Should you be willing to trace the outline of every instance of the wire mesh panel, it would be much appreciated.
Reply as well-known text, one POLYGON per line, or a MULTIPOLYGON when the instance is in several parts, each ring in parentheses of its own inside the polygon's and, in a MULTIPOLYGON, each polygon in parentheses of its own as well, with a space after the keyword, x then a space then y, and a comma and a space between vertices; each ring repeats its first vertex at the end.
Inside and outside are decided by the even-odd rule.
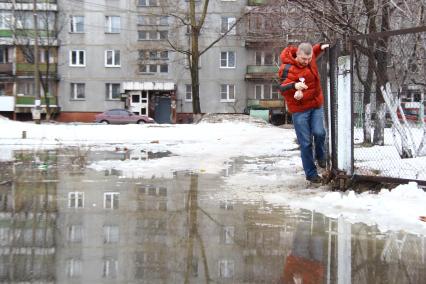
POLYGON ((355 174, 361 175, 422 180, 426 180, 426 148, 425 107, 424 97, 426 82, 426 27, 380 33, 356 37, 352 39, 353 80, 352 85, 354 133, 354 158, 355 174))

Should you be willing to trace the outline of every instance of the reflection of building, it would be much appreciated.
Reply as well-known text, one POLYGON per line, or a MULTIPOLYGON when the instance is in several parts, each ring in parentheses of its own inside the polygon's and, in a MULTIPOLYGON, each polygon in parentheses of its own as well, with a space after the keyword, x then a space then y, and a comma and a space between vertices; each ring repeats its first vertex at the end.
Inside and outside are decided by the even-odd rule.
MULTIPOLYGON (((318 241, 322 255, 323 283, 424 283, 426 279, 425 264, 425 238, 400 232, 380 233, 377 228, 359 224, 352 225, 341 218, 336 220, 308 210, 295 210, 283 206, 272 207, 263 203, 244 204, 233 199, 211 199, 221 188, 221 180, 216 176, 175 173, 171 179, 124 179, 112 171, 98 172, 86 169, 85 164, 96 159, 122 159, 114 152, 102 154, 73 149, 36 153, 14 152, 18 164, 0 164, 0 181, 12 180, 8 183, 0 183, 0 282, 110 283, 184 283, 186 279, 191 283, 205 283, 207 279, 216 283, 277 283, 282 277, 288 255, 294 254, 296 243, 303 237, 318 241)), ((231 174, 238 170, 236 166, 223 174, 231 174)))
POLYGON ((9 183, 0 185, 0 281, 6 283, 19 283, 36 281, 46 283, 55 282, 56 241, 55 236, 57 212, 56 180, 58 175, 55 170, 45 172, 43 165, 55 164, 56 153, 38 153, 34 155, 23 152, 16 156, 19 165, 12 164, 8 167, 8 171, 2 171, 0 176, 2 180, 6 174, 11 178, 9 183), (38 157, 39 163, 35 164, 32 160, 34 156, 38 157))

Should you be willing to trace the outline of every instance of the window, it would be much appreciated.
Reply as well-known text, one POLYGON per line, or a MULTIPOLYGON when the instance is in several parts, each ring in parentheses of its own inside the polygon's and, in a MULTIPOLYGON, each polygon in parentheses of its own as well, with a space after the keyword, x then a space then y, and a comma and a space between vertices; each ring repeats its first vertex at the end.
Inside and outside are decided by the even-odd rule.
POLYGON ((227 244, 232 244, 234 243, 235 227, 233 226, 226 226, 222 227, 222 234, 221 239, 222 243, 227 244))
POLYGON ((68 207, 71 208, 84 208, 84 193, 82 192, 69 192, 68 195, 68 207))
POLYGON ((103 265, 103 277, 106 278, 115 278, 117 277, 118 267, 118 261, 117 259, 108 257, 109 258, 104 258, 103 265))
POLYGON ((81 259, 75 258, 71 258, 67 260, 66 264, 66 268, 67 276, 70 277, 76 277, 81 276, 82 268, 82 263, 81 259))
POLYGON ((109 100, 119 100, 120 98, 120 84, 118 83, 106 83, 106 99, 109 100))
POLYGON ((255 88, 255 98, 258 99, 271 99, 271 85, 265 84, 267 85, 256 85, 255 88))
POLYGON ((278 86, 276 86, 268 84, 263 84, 265 85, 255 85, 255 99, 279 99, 279 95, 278 86))
POLYGON ((161 51, 160 54, 160 58, 163 59, 168 59, 168 51, 161 51))
POLYGON ((168 64, 161 64, 159 65, 160 67, 160 73, 168 73, 168 64))
POLYGON ((168 38, 168 31, 158 31, 160 32, 154 31, 146 31, 140 30, 142 31, 138 31, 138 40, 163 40, 168 38))
POLYGON ((6 94, 5 91, 5 84, 0 84, 0 96, 4 96, 6 94))
POLYGON ((222 84, 221 87, 221 101, 223 102, 234 101, 235 99, 235 86, 231 84, 222 84))
POLYGON ((271 52, 256 51, 255 54, 255 58, 256 64, 257 66, 264 65, 274 65, 275 62, 278 62, 278 58, 277 53, 271 52))
POLYGON ((156 73, 157 71, 157 65, 153 64, 149 64, 151 65, 148 65, 149 69, 149 73, 156 73))
POLYGON ((119 227, 114 225, 108 225, 103 227, 104 231, 104 243, 117 243, 119 239, 119 227))
POLYGON ((160 30, 159 35, 160 40, 163 40, 168 38, 168 31, 161 31, 160 30))
POLYGON ((226 33, 227 31, 229 35, 235 35, 236 33, 235 26, 236 18, 234 17, 222 17, 221 20, 221 33, 226 33), (232 27, 232 31, 231 29, 232 27))
POLYGON ((83 83, 71 83, 71 99, 74 100, 84 100, 85 98, 85 84, 83 83))
POLYGON ((119 207, 119 193, 117 192, 106 192, 108 193, 104 193, 104 208, 107 209, 118 209, 119 207))
POLYGON ((272 96, 271 94, 272 98, 273 99, 280 99, 280 93, 278 87, 280 86, 273 84, 271 90, 272 88, 272 96))
POLYGON ((55 62, 55 58, 52 51, 47 48, 45 49, 40 49, 40 55, 39 57, 40 63, 53 63, 55 62))
POLYGON ((0 64, 4 64, 9 62, 8 53, 8 47, 4 46, 1 46, 0 49, 0 64))
POLYGON ((231 51, 226 51, 228 52, 221 52, 221 56, 220 67, 223 68, 235 68, 236 65, 235 60, 235 52, 231 51))
POLYGON ((192 101, 192 85, 190 84, 186 84, 185 87, 185 101, 192 101))
POLYGON ((77 67, 84 67, 85 65, 85 51, 83 50, 71 50, 70 53, 70 66, 77 67))
POLYGON ((156 0, 138 0, 138 6, 158 6, 158 2, 160 1, 156 0))
POLYGON ((234 261, 232 260, 223 259, 218 261, 220 262, 218 263, 219 267, 219 277, 222 278, 232 278, 234 275, 234 261))
POLYGON ((168 16, 161 16, 159 20, 159 25, 166 26, 170 25, 169 24, 169 20, 168 16))
POLYGON ((0 11, 0 29, 12 29, 11 24, 12 14, 9 12, 4 11, 0 11))
POLYGON ((84 33, 84 16, 71 16, 70 19, 70 32, 73 33, 84 33))
POLYGON ((106 16, 105 19, 105 32, 108 33, 120 33, 121 25, 121 21, 120 16, 106 16))
POLYGON ((105 53, 105 67, 119 67, 121 66, 120 61, 120 50, 106 50, 105 53))
POLYGON ((70 225, 69 227, 68 225, 67 234, 68 240, 69 242, 78 243, 82 241, 82 235, 83 229, 82 225, 70 225))

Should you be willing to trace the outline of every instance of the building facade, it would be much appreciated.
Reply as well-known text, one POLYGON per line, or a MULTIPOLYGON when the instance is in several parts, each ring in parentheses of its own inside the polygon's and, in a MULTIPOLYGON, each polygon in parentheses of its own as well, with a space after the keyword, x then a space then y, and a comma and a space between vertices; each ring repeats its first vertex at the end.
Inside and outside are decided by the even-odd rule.
POLYGON ((43 1, 37 5, 34 14, 32 1, 24 0, 1 0, 0 5, 0 114, 17 119, 31 119, 31 113, 35 105, 40 105, 43 113, 53 114, 58 112, 57 97, 58 78, 57 71, 58 55, 57 26, 56 19, 58 10, 56 0, 43 1), (39 61, 38 68, 40 76, 40 94, 36 95, 35 90, 34 75, 35 65, 34 46, 37 39, 39 61), (35 26, 34 15, 36 13, 37 21, 35 26))
MULTIPOLYGON (((96 114, 112 108, 126 108, 137 114, 147 114, 160 123, 175 123, 191 121, 192 105, 191 78, 186 51, 190 42, 190 27, 186 21, 189 8, 189 1, 174 0, 72 1, 59 0, 36 6, 40 10, 48 10, 49 17, 53 17, 55 32, 54 41, 48 41, 51 47, 48 60, 41 47, 39 70, 49 71, 51 81, 48 93, 51 97, 50 104, 61 110, 56 118, 60 121, 93 121, 96 114)), ((260 8, 266 1, 217 0, 209 3, 209 8, 199 41, 199 51, 205 51, 200 58, 199 68, 201 113, 243 113, 248 106, 259 106, 280 111, 284 109, 283 101, 275 87, 279 52, 287 42, 280 25, 271 17, 269 12, 260 8), (223 38, 210 47, 212 43, 224 34, 223 38)), ((24 111, 30 114, 31 108, 35 105, 33 77, 31 63, 21 63, 23 56, 17 45, 16 28, 1 30, 2 41, 0 71, 2 82, 0 86, 0 110, 4 115, 8 110, 13 114, 24 111), (22 78, 22 84, 16 81, 22 78)), ((32 1, 2 1, 3 19, 9 19, 9 11, 24 7, 31 16, 32 1), (26 2, 19 5, 15 2, 26 2)), ((202 7, 202 1, 196 1, 197 20, 202 7)), ((31 24, 31 18, 21 22, 31 24)), ((28 34, 25 39, 31 39, 28 34)))

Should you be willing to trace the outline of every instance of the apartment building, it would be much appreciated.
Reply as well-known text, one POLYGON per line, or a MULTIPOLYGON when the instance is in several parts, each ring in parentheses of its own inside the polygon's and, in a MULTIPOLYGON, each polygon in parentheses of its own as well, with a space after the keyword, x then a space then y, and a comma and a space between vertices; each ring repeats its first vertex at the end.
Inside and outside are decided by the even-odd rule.
POLYGON ((36 6, 38 37, 35 33, 33 6, 32 1, 24 0, 1 0, 0 5, 0 114, 16 119, 31 119, 31 112, 36 104, 40 105, 43 113, 53 114, 58 112, 57 97, 57 85, 58 80, 57 69, 57 55, 58 50, 56 18, 57 14, 57 5, 56 0, 43 1, 36 6), (39 68, 41 85, 39 97, 35 95, 34 72, 34 48, 36 38, 39 46, 39 68))
MULTIPOLYGON (((112 108, 126 108, 135 113, 149 115, 161 123, 177 123, 191 120, 192 103, 191 79, 186 55, 178 51, 188 49, 190 28, 178 18, 187 14, 189 2, 184 0, 120 0, 112 1, 50 0, 37 5, 38 10, 48 14, 49 22, 54 23, 51 37, 43 36, 42 31, 46 24, 39 23, 40 43, 48 46, 40 49, 40 68, 43 78, 50 82, 46 91, 49 104, 59 121, 93 121, 96 114, 112 108)), ((287 42, 280 25, 258 7, 267 2, 259 0, 218 0, 210 2, 207 18, 200 35, 199 47, 202 51, 223 34, 228 34, 201 55, 199 67, 201 112, 206 113, 242 113, 247 106, 258 105, 279 110, 283 110, 283 101, 274 86, 279 52, 287 42), (250 11, 251 13, 240 20, 243 14, 250 11)), ((0 23, 0 113, 20 119, 16 114, 25 113, 30 117, 31 111, 35 105, 33 63, 27 47, 22 52, 20 46, 25 40, 32 44, 30 33, 18 40, 21 29, 34 31, 32 20, 32 0, 0 1, 0 11, 2 15, 0 23), (25 15, 22 21, 12 21, 22 9, 25 15)), ((46 108, 44 95, 42 94, 41 104, 44 112, 46 108)), ((196 1, 197 12, 203 7, 201 1, 196 1)))

